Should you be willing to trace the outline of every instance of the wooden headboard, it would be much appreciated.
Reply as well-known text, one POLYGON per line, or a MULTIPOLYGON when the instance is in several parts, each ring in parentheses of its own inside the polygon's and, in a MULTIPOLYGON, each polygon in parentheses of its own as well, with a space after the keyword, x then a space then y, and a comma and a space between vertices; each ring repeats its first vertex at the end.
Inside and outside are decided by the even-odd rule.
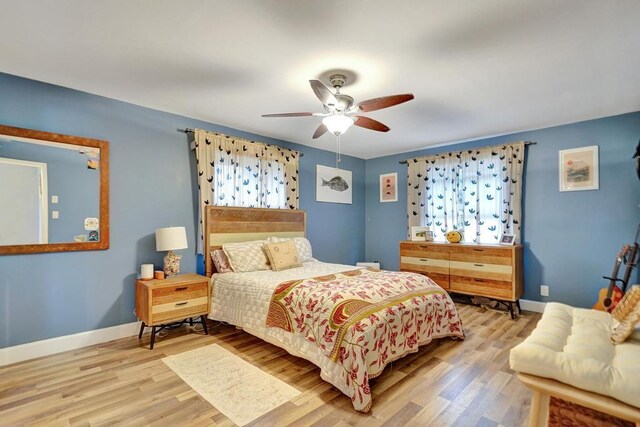
POLYGON ((284 237, 304 237, 306 233, 306 212, 301 210, 212 206, 206 206, 205 212, 204 247, 205 271, 208 278, 212 275, 214 269, 210 254, 211 250, 220 249, 224 243, 247 241, 265 239, 271 236, 284 237))

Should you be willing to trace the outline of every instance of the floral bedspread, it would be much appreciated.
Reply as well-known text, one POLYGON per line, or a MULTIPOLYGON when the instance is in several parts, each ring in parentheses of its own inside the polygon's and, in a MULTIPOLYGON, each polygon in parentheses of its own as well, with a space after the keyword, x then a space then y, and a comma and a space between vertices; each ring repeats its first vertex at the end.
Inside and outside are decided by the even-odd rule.
POLYGON ((416 273, 382 271, 375 269, 365 268, 319 277, 285 282, 278 285, 273 294, 268 313, 266 326, 281 328, 287 331, 303 335, 307 340, 317 345, 327 357, 342 366, 343 379, 356 411, 368 412, 372 403, 369 379, 379 375, 388 363, 416 350, 419 346, 428 343, 435 338, 450 337, 464 338, 461 322, 455 307, 447 293, 427 277, 416 273))

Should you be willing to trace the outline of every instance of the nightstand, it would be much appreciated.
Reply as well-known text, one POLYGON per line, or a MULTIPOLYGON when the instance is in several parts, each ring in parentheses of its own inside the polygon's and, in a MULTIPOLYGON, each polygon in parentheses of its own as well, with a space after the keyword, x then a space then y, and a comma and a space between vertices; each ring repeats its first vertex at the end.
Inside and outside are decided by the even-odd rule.
POLYGON ((150 345, 151 350, 154 346, 156 334, 164 329, 171 329, 187 322, 193 326, 193 317, 199 317, 202 325, 204 332, 208 334, 206 322, 206 316, 209 312, 211 295, 209 278, 196 274, 181 274, 164 279, 148 280, 136 280, 136 302, 135 311, 137 316, 142 322, 139 338, 141 338, 145 327, 150 326, 152 330, 150 345))

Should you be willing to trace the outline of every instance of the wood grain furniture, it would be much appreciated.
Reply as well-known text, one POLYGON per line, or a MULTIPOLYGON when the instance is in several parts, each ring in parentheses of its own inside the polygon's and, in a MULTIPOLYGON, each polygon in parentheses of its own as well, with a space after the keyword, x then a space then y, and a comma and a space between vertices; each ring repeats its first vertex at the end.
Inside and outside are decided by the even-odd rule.
POLYGON ((213 262, 209 253, 215 249, 219 249, 226 243, 266 239, 273 236, 286 238, 291 237, 305 237, 306 223, 306 211, 298 210, 254 208, 215 206, 207 206, 205 210, 205 254, 205 273, 209 278, 214 272, 213 262))
POLYGON ((139 334, 139 339, 141 338, 145 327, 150 326, 152 330, 150 344, 150 349, 153 349, 156 335, 160 330, 167 329, 183 324, 187 318, 191 326, 194 322, 192 318, 199 317, 202 325, 204 332, 208 334, 206 322, 206 316, 209 312, 211 295, 209 279, 207 277, 192 273, 173 276, 164 279, 136 280, 136 303, 135 308, 136 314, 142 322, 139 334))
MULTIPOLYGON (((557 398, 613 416, 640 425, 640 367, 637 362, 640 358, 640 333, 636 333, 621 344, 614 345, 611 340, 612 329, 615 321, 609 313, 590 309, 575 308, 561 303, 547 303, 543 315, 536 327, 526 339, 510 351, 510 366, 518 375, 523 384, 532 390, 533 396, 530 412, 529 426, 547 426, 550 398, 557 398)), ((617 422, 610 425, 625 425, 617 422)))
POLYGON ((519 301, 523 292, 522 245, 510 246, 442 243, 409 241, 400 241, 400 270, 419 273, 428 276, 444 289, 450 292, 491 298, 506 304, 513 319, 514 317, 513 302, 520 310, 519 301))
MULTIPOLYGON (((41 145, 57 146, 73 148, 86 147, 99 150, 99 188, 95 189, 99 192, 99 241, 71 242, 73 236, 69 236, 69 242, 60 242, 36 244, 0 245, 0 255, 77 251, 104 250, 109 249, 110 240, 109 223, 109 145, 107 141, 34 130, 0 125, 0 136, 41 145)), ((94 207, 90 207, 92 212, 94 207)))

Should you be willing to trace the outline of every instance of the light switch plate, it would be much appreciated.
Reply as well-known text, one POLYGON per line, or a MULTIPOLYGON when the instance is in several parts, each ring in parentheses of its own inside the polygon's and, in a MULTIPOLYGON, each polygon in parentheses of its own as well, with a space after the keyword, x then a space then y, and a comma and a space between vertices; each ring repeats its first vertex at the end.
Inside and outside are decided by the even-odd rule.
POLYGON ((58 196, 56 195, 52 195, 51 198, 51 203, 53 204, 57 204, 58 202, 58 196))
POLYGON ((59 211, 52 211, 52 219, 58 219, 59 217, 59 211))
POLYGON ((549 286, 545 285, 541 285, 540 288, 540 292, 541 296, 549 296, 549 286))

